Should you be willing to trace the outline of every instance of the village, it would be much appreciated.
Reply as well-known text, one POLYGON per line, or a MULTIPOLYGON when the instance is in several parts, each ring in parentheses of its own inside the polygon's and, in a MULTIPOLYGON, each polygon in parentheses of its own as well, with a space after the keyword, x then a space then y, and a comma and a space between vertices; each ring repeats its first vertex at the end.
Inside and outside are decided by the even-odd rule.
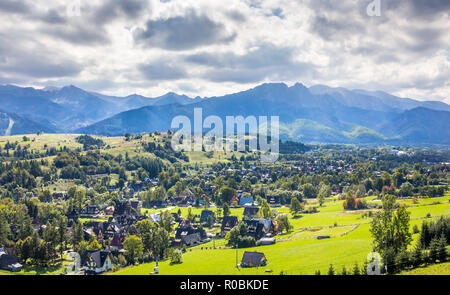
MULTIPOLYGON (((316 247, 325 247, 318 258, 323 263, 316 266, 313 261, 302 261, 302 255, 296 251, 292 258, 303 262, 298 267, 310 267, 305 272, 314 273, 316 267, 323 272, 332 264, 342 265, 325 255, 341 249, 333 245, 344 239, 356 239, 345 242, 348 247, 357 247, 359 235, 365 235, 364 242, 345 263, 358 264, 359 269, 372 244, 369 226, 373 217, 383 208, 384 197, 393 196, 401 203, 406 203, 417 227, 428 219, 446 217, 449 161, 447 152, 417 149, 367 148, 331 145, 313 146, 290 143, 281 144, 280 160, 275 163, 261 163, 257 154, 248 152, 220 153, 182 153, 173 151, 169 145, 171 135, 154 133, 116 138, 69 137, 47 136, 60 147, 47 146, 48 139, 39 144, 40 135, 22 142, 6 141, 5 146, 15 151, 11 162, 2 164, 0 181, 3 197, 0 201, 0 269, 0 273, 103 274, 141 274, 200 273, 211 266, 194 267, 204 262, 193 257, 224 258, 220 263, 230 274, 237 270, 247 273, 282 273, 294 267, 284 255, 294 249, 308 249, 308 243, 319 243, 316 247), (40 144, 45 150, 37 153, 40 144)), ((421 230, 414 229, 417 238, 421 230)))

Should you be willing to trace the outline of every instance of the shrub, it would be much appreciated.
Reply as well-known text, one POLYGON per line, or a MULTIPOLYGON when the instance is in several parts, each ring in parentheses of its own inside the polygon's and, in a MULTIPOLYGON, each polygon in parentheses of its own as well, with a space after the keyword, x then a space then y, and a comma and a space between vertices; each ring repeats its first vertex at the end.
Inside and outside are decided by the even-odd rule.
POLYGON ((173 250, 170 256, 170 264, 181 264, 182 262, 182 251, 180 249, 177 249, 173 250))

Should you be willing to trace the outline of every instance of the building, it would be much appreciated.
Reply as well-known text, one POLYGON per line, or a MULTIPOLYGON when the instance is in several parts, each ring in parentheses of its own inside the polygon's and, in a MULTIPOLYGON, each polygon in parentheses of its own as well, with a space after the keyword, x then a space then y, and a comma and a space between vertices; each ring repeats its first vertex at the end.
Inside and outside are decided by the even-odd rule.
POLYGON ((88 218, 98 216, 96 215, 100 214, 100 211, 98 207, 94 205, 89 205, 87 206, 86 206, 81 209, 81 214, 79 215, 83 218, 88 218))
POLYGON ((19 262, 18 258, 16 256, 7 254, 5 250, 1 248, 0 249, 0 269, 8 270, 14 272, 19 272, 22 268, 23 267, 19 262))
POLYGON ((224 216, 222 222, 221 230, 221 234, 224 235, 228 232, 234 227, 236 226, 238 222, 238 218, 235 216, 224 216))
POLYGON ((246 251, 243 256, 241 261, 240 266, 244 268, 253 267, 259 267, 267 265, 267 260, 264 254, 265 253, 257 252, 250 252, 246 251))
POLYGON ((251 207, 245 207, 243 215, 247 217, 251 218, 255 217, 258 213, 259 212, 259 208, 257 207, 253 207, 253 206, 251 207))
POLYGON ((112 255, 110 251, 106 250, 100 251, 86 251, 85 255, 83 256, 81 264, 85 274, 99 274, 112 269, 112 265, 114 260, 112 255))

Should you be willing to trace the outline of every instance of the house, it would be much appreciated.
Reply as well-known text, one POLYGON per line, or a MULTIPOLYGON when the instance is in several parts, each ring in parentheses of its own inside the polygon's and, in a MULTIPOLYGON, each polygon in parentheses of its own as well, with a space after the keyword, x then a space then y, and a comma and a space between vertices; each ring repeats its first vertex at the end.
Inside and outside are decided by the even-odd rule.
POLYGON ((197 232, 197 233, 190 234, 182 237, 181 241, 182 243, 183 244, 189 247, 192 246, 197 245, 195 244, 200 244, 202 240, 200 235, 201 234, 197 232))
POLYGON ((224 216, 222 222, 221 230, 221 234, 223 235, 228 232, 234 227, 236 226, 238 222, 238 218, 235 216, 224 216))
POLYGON ((203 210, 201 213, 200 222, 202 223, 207 222, 208 217, 211 216, 215 219, 215 215, 214 212, 213 212, 209 210, 203 210))
POLYGON ((83 218, 87 218, 94 217, 99 214, 100 214, 100 211, 98 207, 94 205, 89 205, 82 208, 80 216, 83 218))
POLYGON ((259 208, 257 207, 245 207, 243 215, 247 217, 252 218, 258 214, 259 210, 259 208))
POLYGON ((176 229, 175 236, 173 243, 174 246, 178 246, 183 244, 187 246, 191 246, 195 244, 201 243, 202 241, 207 239, 207 236, 205 230, 198 228, 194 228, 191 224, 189 220, 182 220, 178 228, 176 229))
POLYGON ((7 254, 4 249, 0 249, 0 269, 8 270, 14 272, 18 272, 22 269, 22 265, 20 264, 18 259, 16 256, 7 254))
POLYGON ((112 215, 116 216, 129 215, 131 212, 131 203, 128 201, 117 201, 116 204, 114 212, 114 214, 112 215))
POLYGON ((258 240, 265 236, 265 224, 256 219, 252 219, 254 220, 243 220, 243 221, 247 226, 248 229, 247 236, 251 236, 252 237, 256 240, 258 240))
POLYGON ((252 252, 246 251, 243 256, 241 261, 240 266, 244 268, 251 267, 259 267, 264 266, 267 264, 267 260, 264 254, 265 253, 257 252, 252 252))
POLYGON ((125 239, 125 235, 119 233, 115 233, 112 240, 110 244, 111 249, 114 251, 119 251, 123 249, 123 243, 125 239))
POLYGON ((101 251, 86 251, 85 255, 83 256, 81 264, 85 274, 98 274, 107 271, 111 270, 114 259, 109 250, 103 250, 101 251))

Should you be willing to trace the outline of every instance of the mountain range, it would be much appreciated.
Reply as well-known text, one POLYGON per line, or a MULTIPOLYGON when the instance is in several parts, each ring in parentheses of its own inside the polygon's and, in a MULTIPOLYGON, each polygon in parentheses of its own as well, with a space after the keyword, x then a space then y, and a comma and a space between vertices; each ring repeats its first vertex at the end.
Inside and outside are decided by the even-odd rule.
POLYGON ((57 88, 50 87, 42 89, 26 88, 10 85, 0 86, 0 135, 32 133, 39 131, 50 133, 70 133, 114 136, 129 133, 137 133, 169 130, 173 117, 184 115, 193 120, 193 108, 203 108, 203 117, 214 115, 223 119, 227 116, 280 116, 280 132, 282 139, 306 142, 390 144, 439 144, 450 145, 450 105, 436 101, 420 101, 408 98, 400 98, 381 91, 352 90, 318 85, 309 88, 300 83, 290 87, 283 83, 267 83, 245 91, 218 97, 194 98, 174 93, 152 98, 135 94, 125 97, 110 96, 88 91, 72 86, 57 88))

